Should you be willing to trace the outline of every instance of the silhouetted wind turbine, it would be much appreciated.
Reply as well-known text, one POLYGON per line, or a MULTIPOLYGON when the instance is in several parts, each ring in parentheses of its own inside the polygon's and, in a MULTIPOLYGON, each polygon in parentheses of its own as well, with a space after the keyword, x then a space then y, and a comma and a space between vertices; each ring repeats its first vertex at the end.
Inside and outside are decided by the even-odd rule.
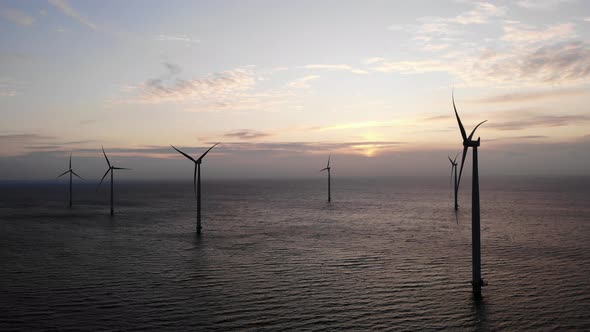
POLYGON ((486 285, 481 276, 481 259, 480 236, 480 210, 479 187, 478 164, 478 156, 477 149, 480 144, 480 138, 478 137, 477 141, 472 140, 474 134, 477 128, 488 120, 480 122, 473 130, 468 137, 458 115, 454 100, 454 94, 452 94, 453 105, 457 121, 460 129, 464 147, 462 157, 461 165, 457 187, 458 188, 460 183, 463 168, 466 155, 469 147, 473 148, 473 157, 472 164, 473 168, 472 175, 472 262, 473 266, 472 275, 472 284, 474 296, 477 299, 481 298, 481 287, 486 285))
POLYGON ((202 229, 201 224, 201 182, 200 167, 203 159, 207 153, 220 143, 216 143, 211 147, 207 150, 196 160, 187 154, 181 151, 175 147, 171 145, 171 147, 184 156, 194 162, 195 167, 194 170, 194 179, 193 184, 195 197, 197 201, 197 234, 200 234, 202 229))
POLYGON ((113 216, 114 214, 114 183, 113 178, 114 170, 131 170, 128 168, 124 168, 118 167, 111 165, 111 164, 104 150, 104 147, 102 147, 102 151, 108 165, 108 169, 107 170, 103 176, 98 186, 99 187, 109 172, 111 173, 111 185, 110 189, 111 193, 110 200, 110 215, 113 216))
POLYGON ((331 176, 330 171, 331 169, 330 164, 330 160, 331 154, 330 154, 328 159, 327 166, 319 172, 322 172, 326 170, 327 170, 328 174, 328 202, 331 202, 331 176))
POLYGON ((458 153, 453 160, 448 155, 449 160, 451 163, 451 181, 453 184, 453 170, 454 172, 454 207, 456 211, 458 208, 457 196, 458 190, 457 166, 457 164, 456 160, 460 153, 458 153))
POLYGON ((72 175, 74 175, 82 180, 84 180, 84 179, 74 172, 72 168, 72 161, 71 163, 72 158, 72 154, 70 153, 69 163, 69 167, 68 171, 64 172, 55 179, 60 178, 60 177, 69 173, 69 206, 71 209, 72 205, 72 175))

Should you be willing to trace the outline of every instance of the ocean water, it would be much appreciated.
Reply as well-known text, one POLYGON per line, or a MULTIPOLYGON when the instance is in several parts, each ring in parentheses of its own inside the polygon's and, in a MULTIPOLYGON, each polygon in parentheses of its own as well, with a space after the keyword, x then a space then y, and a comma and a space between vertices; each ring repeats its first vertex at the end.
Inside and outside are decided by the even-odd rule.
POLYGON ((483 277, 488 283, 481 301, 474 301, 471 294, 470 180, 465 179, 459 199, 460 211, 455 215, 448 179, 393 178, 389 179, 333 179, 333 202, 328 205, 325 178, 311 180, 209 181, 203 182, 203 235, 195 236, 195 205, 190 179, 185 182, 116 183, 116 217, 109 216, 107 187, 96 193, 94 184, 74 185, 74 209, 68 210, 66 182, 49 184, 0 183, 0 330, 253 330, 354 330, 422 331, 448 329, 454 331, 493 330, 590 330, 590 178, 537 179, 481 178, 482 259, 483 277))

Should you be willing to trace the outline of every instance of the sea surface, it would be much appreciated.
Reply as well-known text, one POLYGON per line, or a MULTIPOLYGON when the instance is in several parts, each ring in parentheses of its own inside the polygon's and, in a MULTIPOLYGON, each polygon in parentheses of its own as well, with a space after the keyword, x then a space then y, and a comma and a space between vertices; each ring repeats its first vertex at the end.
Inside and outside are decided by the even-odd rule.
POLYGON ((438 330, 465 331, 528 330, 537 331, 590 330, 590 178, 481 178, 482 257, 483 277, 488 283, 481 301, 474 301, 471 292, 471 219, 470 180, 464 178, 459 198, 460 210, 455 214, 450 183, 445 178, 332 179, 333 202, 328 205, 326 178, 306 180, 203 181, 203 234, 195 236, 196 208, 190 178, 183 182, 116 182, 115 217, 109 217, 109 187, 96 191, 96 184, 74 184, 74 209, 67 209, 67 182, 31 183, 7 182, 0 184, 0 330, 90 330, 166 330, 247 331, 364 330, 423 331, 438 330))

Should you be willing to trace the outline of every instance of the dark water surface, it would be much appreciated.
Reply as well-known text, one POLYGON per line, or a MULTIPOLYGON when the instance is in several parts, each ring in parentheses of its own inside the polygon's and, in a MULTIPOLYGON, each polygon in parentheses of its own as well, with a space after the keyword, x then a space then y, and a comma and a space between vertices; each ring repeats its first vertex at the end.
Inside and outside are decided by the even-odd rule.
POLYGON ((75 209, 66 209, 66 184, 31 184, 3 183, 0 187, 0 330, 147 330, 399 330, 590 330, 590 179, 481 179, 483 277, 490 284, 483 289, 484 299, 478 304, 471 297, 470 183, 466 179, 457 220, 453 210, 449 180, 384 179, 334 179, 332 204, 326 204, 325 179, 316 180, 262 181, 210 181, 204 183, 203 235, 195 236, 195 204, 190 183, 121 183, 116 189, 116 217, 108 217, 108 189, 97 193, 94 185, 75 185, 75 209))

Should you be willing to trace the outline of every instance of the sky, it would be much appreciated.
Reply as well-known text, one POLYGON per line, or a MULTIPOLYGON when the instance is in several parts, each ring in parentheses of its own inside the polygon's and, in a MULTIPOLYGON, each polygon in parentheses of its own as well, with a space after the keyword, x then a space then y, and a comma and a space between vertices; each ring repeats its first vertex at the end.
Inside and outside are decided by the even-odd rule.
MULTIPOLYGON (((455 156, 463 147, 451 101, 453 90, 458 111, 468 132, 480 121, 488 120, 474 135, 482 137, 479 151, 480 175, 532 175, 537 176, 590 175, 590 3, 582 0, 450 1, 88 1, 61 0, 17 1, 3 0, 0 9, 0 180, 48 180, 67 170, 68 156, 72 152, 74 170, 87 179, 99 179, 106 169, 101 145, 116 165, 134 170, 116 176, 127 179, 191 179, 193 164, 172 149, 171 144, 197 157, 215 142, 222 142, 204 159, 203 175, 210 178, 317 177, 331 153, 334 176, 448 176, 451 168, 447 156, 455 156)), ((471 166, 469 157, 466 161, 466 174, 471 166)))

